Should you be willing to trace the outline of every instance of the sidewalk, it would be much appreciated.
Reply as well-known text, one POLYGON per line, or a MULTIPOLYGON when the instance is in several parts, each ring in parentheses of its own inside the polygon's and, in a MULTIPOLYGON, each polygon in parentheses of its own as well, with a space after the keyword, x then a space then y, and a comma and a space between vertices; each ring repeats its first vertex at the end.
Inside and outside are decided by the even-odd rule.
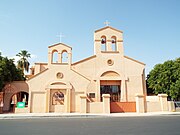
POLYGON ((88 114, 74 113, 32 113, 16 114, 12 114, 14 113, 8 114, 0 114, 0 119, 24 119, 41 118, 95 118, 100 117, 98 118, 107 117, 140 117, 144 116, 142 117, 149 116, 180 116, 180 112, 154 112, 150 113, 119 113, 103 114, 90 114, 86 113, 88 114))

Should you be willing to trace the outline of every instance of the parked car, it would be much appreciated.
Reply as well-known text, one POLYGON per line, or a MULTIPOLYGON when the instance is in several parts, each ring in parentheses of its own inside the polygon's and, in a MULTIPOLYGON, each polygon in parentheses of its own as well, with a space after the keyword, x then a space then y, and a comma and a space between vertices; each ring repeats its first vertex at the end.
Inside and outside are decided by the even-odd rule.
POLYGON ((180 101, 174 101, 175 107, 180 107, 180 101))
POLYGON ((180 101, 174 101, 175 106, 176 110, 176 112, 180 112, 180 101))

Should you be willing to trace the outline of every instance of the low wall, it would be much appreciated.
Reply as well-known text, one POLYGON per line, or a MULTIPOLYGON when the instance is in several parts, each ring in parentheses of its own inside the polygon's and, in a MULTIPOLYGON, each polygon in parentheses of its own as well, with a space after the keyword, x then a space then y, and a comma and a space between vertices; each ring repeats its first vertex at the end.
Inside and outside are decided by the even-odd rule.
POLYGON ((149 102, 159 102, 160 101, 159 96, 146 96, 146 101, 149 102))
POLYGON ((172 101, 167 101, 167 96, 169 95, 165 94, 159 94, 156 96, 146 96, 146 112, 156 112, 163 111, 161 112, 168 111, 174 111, 175 109, 174 110, 174 105, 172 101))
POLYGON ((160 101, 159 96, 146 96, 146 106, 147 108, 146 112, 157 112, 161 111, 161 105, 160 101))
POLYGON ((161 111, 161 106, 160 102, 156 102, 148 101, 146 102, 147 110, 145 111, 150 112, 157 112, 161 111))
POLYGON ((29 113, 30 112, 28 107, 24 107, 26 108, 15 108, 15 113, 29 113))
POLYGON ((87 113, 103 113, 103 103, 101 102, 88 102, 87 105, 87 113))
POLYGON ((80 113, 102 113, 109 114, 110 112, 110 95, 108 94, 104 94, 102 95, 103 101, 104 102, 87 102, 87 96, 86 94, 82 94, 81 96, 80 94, 80 102, 81 100, 80 105, 80 113))

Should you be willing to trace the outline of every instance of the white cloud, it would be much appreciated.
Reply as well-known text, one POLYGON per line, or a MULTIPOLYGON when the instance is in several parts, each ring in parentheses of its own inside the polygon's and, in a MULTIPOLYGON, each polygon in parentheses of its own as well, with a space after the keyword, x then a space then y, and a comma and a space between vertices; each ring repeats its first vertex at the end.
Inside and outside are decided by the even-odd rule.
POLYGON ((37 57, 37 55, 33 54, 31 54, 31 59, 36 59, 37 57))
POLYGON ((31 66, 34 65, 35 61, 36 63, 37 55, 33 54, 31 54, 31 58, 29 58, 29 61, 31 66))
POLYGON ((0 50, 1 56, 5 57, 2 52, 4 51, 0 50))
POLYGON ((14 64, 17 65, 17 62, 20 58, 17 56, 13 56, 8 58, 13 59, 14 59, 14 64))

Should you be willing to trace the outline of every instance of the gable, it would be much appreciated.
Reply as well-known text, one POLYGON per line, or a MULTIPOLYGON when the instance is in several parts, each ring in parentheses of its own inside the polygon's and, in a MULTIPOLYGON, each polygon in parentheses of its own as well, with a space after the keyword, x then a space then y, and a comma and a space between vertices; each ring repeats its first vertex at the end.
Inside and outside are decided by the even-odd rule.
POLYGON ((123 33, 123 32, 119 30, 109 26, 106 26, 106 27, 96 30, 95 33, 108 29, 110 29, 117 32, 123 33))
POLYGON ((72 49, 73 48, 65 44, 61 43, 57 43, 57 44, 52 45, 47 48, 52 48, 57 46, 61 46, 72 49))

